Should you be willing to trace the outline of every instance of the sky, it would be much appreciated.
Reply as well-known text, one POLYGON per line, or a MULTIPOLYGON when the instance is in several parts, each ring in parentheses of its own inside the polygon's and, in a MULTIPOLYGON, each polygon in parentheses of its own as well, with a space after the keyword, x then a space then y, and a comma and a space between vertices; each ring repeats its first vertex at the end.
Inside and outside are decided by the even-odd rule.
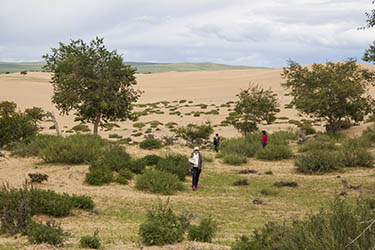
POLYGON ((364 52, 375 38, 375 28, 360 30, 356 28, 366 25, 365 13, 375 7, 370 0, 186 0, 0 0, 0 61, 14 62, 27 61, 42 61, 42 55, 50 53, 52 48, 59 48, 59 42, 68 43, 72 40, 82 39, 87 42, 98 36, 104 38, 104 43, 109 50, 114 50, 123 55, 125 61, 170 63, 177 62, 210 62, 235 65, 274 67, 285 67, 289 58, 303 65, 331 61, 342 61, 348 58, 356 58, 360 63, 364 52))

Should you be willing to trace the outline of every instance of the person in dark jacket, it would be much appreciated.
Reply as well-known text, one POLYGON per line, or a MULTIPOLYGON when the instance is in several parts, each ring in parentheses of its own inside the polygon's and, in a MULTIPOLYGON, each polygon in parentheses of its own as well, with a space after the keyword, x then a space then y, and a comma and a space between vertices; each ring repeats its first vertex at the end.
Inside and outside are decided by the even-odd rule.
POLYGON ((192 188, 194 192, 198 187, 199 177, 201 172, 203 168, 203 158, 199 151, 199 147, 195 147, 193 152, 189 160, 190 164, 190 169, 192 173, 192 188))
POLYGON ((219 151, 219 147, 221 140, 221 139, 218 133, 214 136, 213 140, 214 148, 217 153, 219 151))
POLYGON ((268 135, 267 135, 266 131, 263 130, 262 133, 263 134, 262 137, 262 147, 265 148, 267 144, 268 139, 268 135))

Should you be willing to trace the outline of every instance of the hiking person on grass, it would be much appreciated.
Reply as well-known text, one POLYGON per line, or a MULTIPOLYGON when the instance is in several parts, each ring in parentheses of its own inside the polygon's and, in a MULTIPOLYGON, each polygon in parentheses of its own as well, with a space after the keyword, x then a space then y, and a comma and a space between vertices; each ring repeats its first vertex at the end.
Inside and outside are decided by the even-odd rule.
POLYGON ((203 158, 199 151, 199 147, 195 147, 193 152, 189 160, 190 164, 190 169, 192 173, 192 188, 194 192, 198 187, 199 177, 201 172, 203 168, 203 158))
POLYGON ((221 140, 221 139, 218 133, 217 132, 213 139, 214 148, 217 153, 219 151, 219 147, 221 140))
POLYGON ((262 137, 262 148, 265 148, 267 144, 268 139, 268 135, 267 135, 266 131, 263 130, 262 133, 263 134, 262 137))

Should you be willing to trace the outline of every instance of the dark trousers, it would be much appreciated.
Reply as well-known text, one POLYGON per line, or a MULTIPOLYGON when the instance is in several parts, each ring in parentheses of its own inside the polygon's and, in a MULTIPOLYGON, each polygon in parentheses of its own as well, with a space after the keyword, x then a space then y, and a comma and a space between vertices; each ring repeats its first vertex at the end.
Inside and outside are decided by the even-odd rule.
POLYGON ((198 185, 199 180, 199 176, 201 172, 201 169, 194 167, 192 169, 192 186, 197 187, 198 185))
POLYGON ((214 148, 217 153, 219 150, 219 144, 214 144, 214 148))

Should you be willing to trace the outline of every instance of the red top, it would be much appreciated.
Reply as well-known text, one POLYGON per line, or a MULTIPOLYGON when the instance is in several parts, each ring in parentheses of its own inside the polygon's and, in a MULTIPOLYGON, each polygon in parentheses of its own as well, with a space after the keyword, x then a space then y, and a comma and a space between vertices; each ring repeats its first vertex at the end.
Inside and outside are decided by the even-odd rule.
POLYGON ((264 134, 262 137, 262 145, 263 147, 266 143, 267 145, 267 141, 268 137, 267 134, 264 134))

